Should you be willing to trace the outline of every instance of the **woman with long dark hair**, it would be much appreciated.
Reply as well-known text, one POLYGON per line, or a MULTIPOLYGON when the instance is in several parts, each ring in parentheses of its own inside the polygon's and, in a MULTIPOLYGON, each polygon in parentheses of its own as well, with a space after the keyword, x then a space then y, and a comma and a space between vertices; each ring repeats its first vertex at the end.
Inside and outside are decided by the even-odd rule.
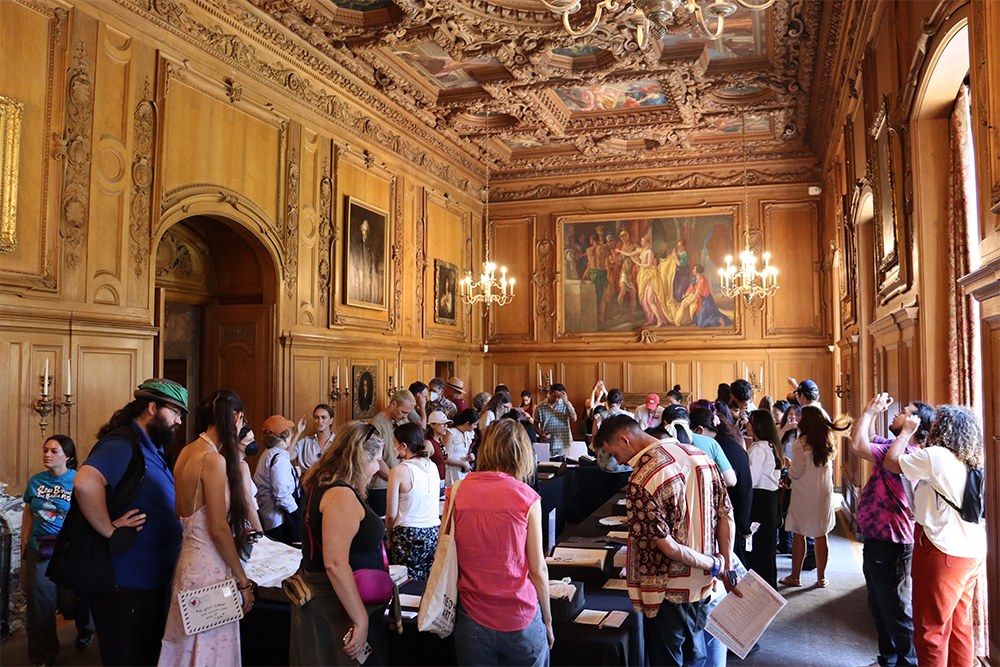
POLYGON ((835 433, 848 430, 852 424, 846 418, 833 423, 823 410, 814 406, 806 406, 801 409, 802 418, 797 425, 801 435, 793 445, 792 463, 789 467, 789 475, 793 481, 791 502, 786 521, 786 530, 794 533, 792 555, 792 573, 778 582, 787 586, 801 586, 800 576, 806 553, 806 537, 814 537, 817 571, 817 587, 826 587, 825 571, 828 557, 828 545, 827 534, 835 527, 836 516, 833 500, 832 462, 836 455, 835 433))
MULTIPOLYGON (((65 435, 53 435, 43 444, 43 464, 47 470, 30 477, 23 499, 25 503, 22 523, 21 544, 22 563, 21 576, 22 591, 26 594, 28 657, 35 664, 51 664, 59 654, 60 645, 56 623, 57 601, 57 585, 45 575, 49 560, 52 556, 55 539, 61 529, 69 509, 78 465, 74 440, 65 435)), ((81 598, 76 600, 75 619, 77 631, 76 648, 85 650, 93 640, 94 627, 90 619, 89 605, 81 598)))
POLYGON ((233 391, 222 389, 214 392, 198 404, 195 414, 196 428, 203 432, 181 451, 174 468, 177 515, 184 527, 183 541, 173 580, 171 602, 159 660, 159 665, 241 665, 239 624, 235 622, 191 635, 185 634, 177 597, 179 591, 200 589, 234 576, 242 596, 244 612, 248 612, 254 604, 254 586, 243 570, 241 555, 246 556, 249 528, 247 519, 249 514, 238 434, 246 422, 243 403, 233 391))
POLYGON ((784 464, 784 456, 777 433, 777 427, 770 411, 761 409, 750 413, 747 426, 748 434, 752 441, 748 453, 753 489, 753 497, 750 517, 752 521, 760 524, 752 539, 752 549, 747 552, 747 567, 753 569, 773 588, 777 587, 776 542, 779 515, 778 500, 778 489, 784 464))
POLYGON ((390 562, 407 566, 410 577, 418 581, 427 581, 437 545, 440 520, 438 509, 438 501, 440 493, 440 478, 437 467, 429 457, 419 424, 408 423, 398 426, 394 431, 393 449, 400 463, 390 471, 387 495, 386 526, 390 539, 390 562))

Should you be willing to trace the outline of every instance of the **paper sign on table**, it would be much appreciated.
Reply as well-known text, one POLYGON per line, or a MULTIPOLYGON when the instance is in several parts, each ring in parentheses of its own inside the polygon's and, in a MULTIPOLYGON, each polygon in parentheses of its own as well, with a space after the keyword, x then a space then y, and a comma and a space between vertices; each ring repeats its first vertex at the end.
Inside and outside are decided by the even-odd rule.
POLYGON ((409 594, 400 593, 399 596, 400 605, 403 607, 419 608, 422 596, 409 594))
POLYGON ((786 604, 785 599, 772 588, 755 572, 751 570, 739 583, 737 588, 744 596, 726 595, 718 605, 710 612, 705 629, 743 660, 777 614, 786 604))

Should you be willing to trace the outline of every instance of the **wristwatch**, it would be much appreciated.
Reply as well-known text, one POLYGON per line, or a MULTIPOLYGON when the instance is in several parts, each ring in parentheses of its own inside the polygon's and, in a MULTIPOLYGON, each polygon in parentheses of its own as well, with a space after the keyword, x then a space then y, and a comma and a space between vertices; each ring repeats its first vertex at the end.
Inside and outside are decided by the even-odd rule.
POLYGON ((726 577, 731 588, 736 587, 739 581, 737 572, 734 570, 728 570, 724 572, 725 579, 726 577))

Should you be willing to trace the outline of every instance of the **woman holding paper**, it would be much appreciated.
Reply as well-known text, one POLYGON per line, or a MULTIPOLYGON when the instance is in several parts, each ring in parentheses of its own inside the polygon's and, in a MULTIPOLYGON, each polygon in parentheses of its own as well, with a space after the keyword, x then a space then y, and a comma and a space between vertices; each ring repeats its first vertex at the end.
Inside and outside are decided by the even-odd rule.
POLYGON ((173 580, 171 602, 158 665, 241 665, 239 624, 234 622, 190 635, 186 634, 177 596, 180 592, 200 589, 234 577, 243 599, 243 612, 248 612, 254 604, 254 583, 246 576, 240 557, 248 555, 249 511, 238 434, 246 422, 242 400, 231 390, 218 390, 198 404, 195 414, 197 428, 202 431, 198 438, 181 450, 174 467, 176 498, 175 510, 184 527, 183 541, 173 580))
POLYGON ((365 502, 369 482, 379 467, 384 446, 374 426, 361 421, 351 421, 342 428, 317 462, 302 476, 305 510, 302 534, 302 562, 297 575, 312 596, 302 604, 291 604, 290 665, 356 665, 367 645, 372 651, 366 658, 366 665, 383 665, 387 663, 384 615, 385 604, 365 604, 355 578, 355 570, 385 570, 385 524, 365 502))
POLYGON ((485 429, 475 472, 469 473, 459 486, 449 489, 447 503, 455 503, 455 544, 457 549, 459 602, 454 631, 456 656, 461 665, 489 665, 504 664, 547 665, 554 640, 549 602, 548 573, 542 546, 542 517, 540 496, 525 483, 535 469, 534 452, 522 428, 514 420, 502 419, 485 429))
POLYGON ((753 489, 750 519, 760 525, 752 537, 752 547, 747 553, 747 567, 753 569, 773 588, 777 588, 776 541, 779 514, 778 489, 784 465, 784 455, 773 416, 769 410, 751 411, 747 425, 747 432, 752 441, 748 453, 753 489))

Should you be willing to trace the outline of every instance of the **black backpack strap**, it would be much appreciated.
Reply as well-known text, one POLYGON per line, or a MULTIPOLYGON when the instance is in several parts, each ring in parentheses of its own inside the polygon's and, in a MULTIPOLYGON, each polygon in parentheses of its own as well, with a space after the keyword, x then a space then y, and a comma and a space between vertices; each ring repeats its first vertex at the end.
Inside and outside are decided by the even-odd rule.
POLYGON ((115 436, 129 440, 132 446, 132 455, 123 476, 110 492, 107 497, 107 505, 109 517, 113 520, 122 515, 137 496, 140 487, 145 475, 146 468, 145 457, 142 450, 140 429, 133 421, 108 433, 106 437, 115 436))

